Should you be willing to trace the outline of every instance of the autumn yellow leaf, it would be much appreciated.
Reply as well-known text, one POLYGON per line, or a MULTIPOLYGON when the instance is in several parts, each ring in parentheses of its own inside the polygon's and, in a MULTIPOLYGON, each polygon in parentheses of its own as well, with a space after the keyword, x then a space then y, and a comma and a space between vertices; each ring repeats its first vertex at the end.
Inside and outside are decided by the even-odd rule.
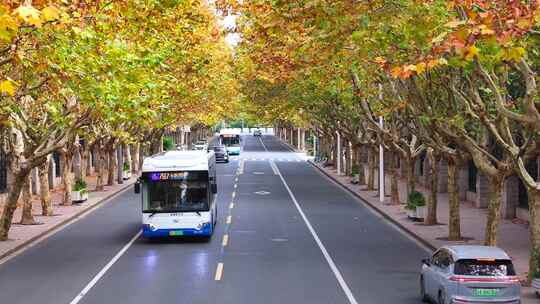
POLYGON ((505 50, 505 52, 504 59, 510 61, 518 61, 522 59, 525 54, 526 50, 522 47, 515 47, 505 50))
POLYGON ((16 85, 14 81, 10 79, 3 80, 5 81, 0 82, 0 93, 4 93, 9 95, 11 96, 15 95, 16 89, 16 85))
POLYGON ((58 20, 60 17, 60 12, 56 7, 50 6, 45 8, 41 10, 42 18, 45 21, 51 21, 58 20))
POLYGON ((426 70, 426 64, 422 62, 416 65, 416 70, 417 74, 423 74, 426 70))
POLYGON ((15 10, 15 12, 22 20, 31 25, 37 26, 37 27, 41 26, 42 22, 42 21, 40 17, 40 12, 32 6, 30 5, 21 5, 20 7, 15 10))
POLYGON ((480 50, 475 46, 471 46, 467 51, 465 56, 465 60, 468 61, 472 61, 475 57, 479 55, 480 50))

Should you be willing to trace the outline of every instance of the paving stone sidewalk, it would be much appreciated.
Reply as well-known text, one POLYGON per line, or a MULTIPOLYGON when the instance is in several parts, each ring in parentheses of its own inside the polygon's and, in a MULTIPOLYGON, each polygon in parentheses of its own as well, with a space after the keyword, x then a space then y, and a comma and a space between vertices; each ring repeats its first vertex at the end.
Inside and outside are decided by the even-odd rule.
MULTIPOLYGON (((73 219, 96 207, 101 203, 107 201, 108 199, 131 186, 136 181, 136 177, 128 180, 124 180, 124 183, 105 187, 105 191, 94 192, 96 181, 96 176, 91 176, 86 179, 89 191, 89 199, 83 203, 77 204, 70 206, 60 206, 63 190, 57 189, 51 190, 51 196, 53 204, 54 216, 41 216, 41 204, 38 196, 33 196, 33 213, 39 225, 24 225, 16 224, 20 221, 22 208, 18 207, 14 215, 12 227, 9 233, 9 240, 4 242, 0 242, 0 261, 5 258, 15 253, 45 235, 54 230, 59 228, 68 223, 73 219)), ((0 205, 0 212, 2 209, 3 205, 0 205)))
MULTIPOLYGON (((309 161, 318 169, 353 193, 361 198, 387 218, 414 236, 429 247, 436 248, 446 244, 483 244, 484 238, 484 230, 487 210, 475 208, 471 202, 462 201, 460 211, 462 236, 470 239, 468 241, 450 242, 444 239, 448 234, 448 219, 449 215, 448 200, 448 194, 444 193, 438 194, 438 204, 437 209, 439 226, 426 226, 421 223, 411 221, 407 216, 403 205, 389 205, 390 197, 386 196, 384 203, 379 202, 379 196, 377 191, 366 191, 366 185, 352 185, 350 177, 339 175, 333 167, 324 167, 319 163, 309 161)), ((500 220, 498 236, 498 245, 506 251, 512 258, 519 276, 525 278, 527 274, 528 264, 528 248, 529 240, 528 223, 521 221, 500 220)), ((540 303, 540 301, 536 298, 532 289, 528 287, 523 287, 523 304, 540 303)), ((399 184, 400 202, 406 202, 406 181, 401 179, 399 184)), ((417 190, 427 195, 430 191, 420 185, 417 190)), ((385 183, 389 193, 390 185, 390 177, 387 176, 385 183)))

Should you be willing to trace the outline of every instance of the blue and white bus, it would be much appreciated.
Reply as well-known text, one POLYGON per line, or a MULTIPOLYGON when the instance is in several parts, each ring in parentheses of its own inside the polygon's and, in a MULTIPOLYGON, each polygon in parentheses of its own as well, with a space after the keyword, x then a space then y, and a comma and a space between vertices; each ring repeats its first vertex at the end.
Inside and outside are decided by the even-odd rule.
POLYGON ((229 155, 239 155, 241 150, 240 137, 240 131, 237 129, 222 129, 220 132, 220 143, 225 146, 229 155))
POLYGON ((215 157, 214 151, 169 151, 145 159, 142 168, 142 174, 138 182, 135 186, 135 193, 142 193, 142 214, 143 236, 148 237, 183 236, 211 236, 217 221, 217 207, 216 203, 217 187, 215 157))

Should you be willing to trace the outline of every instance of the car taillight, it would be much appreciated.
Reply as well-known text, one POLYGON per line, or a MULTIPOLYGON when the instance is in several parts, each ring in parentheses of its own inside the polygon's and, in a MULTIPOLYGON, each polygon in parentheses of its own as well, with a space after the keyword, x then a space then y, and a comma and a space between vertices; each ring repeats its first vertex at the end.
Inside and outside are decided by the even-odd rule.
POLYGON ((466 282, 487 282, 508 283, 518 283, 520 282, 519 278, 515 276, 499 277, 467 277, 456 275, 454 275, 449 278, 450 282, 451 281, 463 283, 466 282))

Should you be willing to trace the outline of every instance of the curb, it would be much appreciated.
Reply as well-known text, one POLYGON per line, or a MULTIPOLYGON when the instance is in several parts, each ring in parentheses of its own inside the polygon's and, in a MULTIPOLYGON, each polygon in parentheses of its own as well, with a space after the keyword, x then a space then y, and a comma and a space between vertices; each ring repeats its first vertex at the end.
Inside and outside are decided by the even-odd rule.
POLYGON ((396 220, 381 210, 375 205, 364 199, 360 194, 344 185, 339 181, 331 175, 325 171, 312 161, 308 160, 307 162, 317 169, 320 172, 340 186, 342 188, 360 200, 371 209, 388 221, 396 226, 408 235, 426 247, 433 251, 434 251, 438 248, 415 233, 410 229, 406 227, 396 220))
POLYGON ((77 213, 52 226, 39 234, 34 236, 13 248, 0 255, 0 264, 4 263, 4 260, 13 257, 15 253, 19 251, 23 251, 26 247, 31 246, 38 242, 55 233, 55 229, 56 230, 73 222, 75 222, 78 218, 88 214, 95 209, 115 197, 123 193, 131 187, 135 181, 124 184, 117 192, 112 192, 107 195, 92 205, 88 206, 77 213))

